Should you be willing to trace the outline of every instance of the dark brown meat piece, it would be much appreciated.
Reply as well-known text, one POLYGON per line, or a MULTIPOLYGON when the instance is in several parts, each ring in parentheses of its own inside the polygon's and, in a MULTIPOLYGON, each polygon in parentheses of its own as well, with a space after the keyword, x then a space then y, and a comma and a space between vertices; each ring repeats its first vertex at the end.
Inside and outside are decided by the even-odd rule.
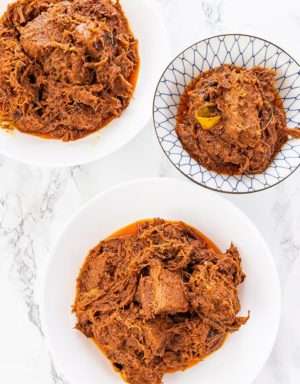
POLYGON ((223 275, 218 272, 218 267, 210 262, 201 265, 195 270, 189 283, 190 294, 189 296, 192 307, 205 317, 213 321, 224 323, 231 325, 235 322, 236 315, 240 310, 240 304, 236 293, 231 284, 224 280, 223 275))
POLYGON ((71 3, 66 1, 61 4, 59 4, 48 11, 42 13, 24 26, 19 28, 20 32, 20 43, 26 53, 32 58, 36 60, 49 53, 51 48, 55 48, 59 43, 63 43, 63 34, 66 21, 63 17, 57 18, 58 12, 62 14, 67 11, 67 8, 70 7, 71 3))
POLYGON ((86 336, 94 339, 101 349, 129 384, 161 384, 163 376, 167 372, 185 369, 221 347, 229 333, 236 331, 247 321, 249 317, 239 317, 240 304, 238 296, 238 287, 244 280, 245 276, 241 267, 241 260, 237 248, 232 245, 224 255, 194 229, 181 222, 172 222, 157 219, 139 223, 129 229, 101 242, 89 254, 81 270, 77 284, 77 292, 74 308, 77 318, 77 329, 86 336))
POLYGON ((108 0, 18 0, 10 5, 0 21, 0 112, 1 120, 24 132, 55 139, 61 139, 66 141, 79 139, 102 128, 113 119, 119 117, 129 104, 134 90, 139 64, 137 43, 130 29, 126 18, 118 1, 108 0))
POLYGON ((256 67, 248 69, 230 65, 223 65, 217 68, 201 73, 186 89, 181 99, 177 117, 177 125, 176 129, 178 136, 187 152, 198 162, 210 170, 226 174, 249 174, 262 173, 269 165, 282 146, 288 139, 288 131, 286 127, 286 117, 282 102, 275 85, 275 71, 265 68, 256 67), (203 128, 196 115, 205 105, 213 105, 220 119, 212 128, 203 128))
POLYGON ((141 304, 146 318, 151 318, 156 316, 154 315, 165 314, 174 314, 180 312, 186 312, 188 309, 188 303, 185 297, 184 288, 181 277, 177 273, 168 271, 169 270, 163 268, 160 263, 156 263, 150 267, 150 276, 141 278, 139 287, 141 304))

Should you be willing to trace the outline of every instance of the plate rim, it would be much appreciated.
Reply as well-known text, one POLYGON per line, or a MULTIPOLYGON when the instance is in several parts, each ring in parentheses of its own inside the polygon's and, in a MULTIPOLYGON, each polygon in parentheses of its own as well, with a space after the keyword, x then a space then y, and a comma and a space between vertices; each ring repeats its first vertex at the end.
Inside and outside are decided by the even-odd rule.
MULTIPOLYGON (((202 187, 208 190, 231 195, 241 195, 252 194, 265 191, 275 187, 287 179, 295 173, 300 167, 300 159, 299 163, 292 172, 275 183, 266 187, 249 191, 240 192, 228 191, 208 186, 196 180, 191 176, 187 174, 177 166, 177 165, 170 157, 163 146, 158 134, 156 126, 155 111, 155 101, 158 89, 165 74, 170 66, 187 51, 191 49, 196 45, 212 39, 217 38, 229 36, 239 36, 251 38, 260 40, 266 43, 270 44, 280 50, 284 53, 300 68, 300 63, 292 56, 285 50, 278 45, 264 38, 255 35, 251 35, 243 33, 223 33, 221 34, 213 35, 202 39, 190 45, 184 49, 171 60, 164 70, 157 84, 153 100, 152 109, 152 116, 153 126, 157 140, 164 154, 175 169, 187 178, 197 185, 202 187)), ((191 159, 193 158, 188 154, 191 159)))
MULTIPOLYGON (((147 178, 136 179, 119 183, 102 191, 84 203, 64 224, 59 234, 54 241, 54 245, 50 251, 48 259, 42 272, 40 278, 40 291, 38 297, 40 305, 40 319, 45 342, 51 357, 61 372, 63 378, 68 381, 72 378, 64 371, 63 362, 56 358, 56 350, 49 336, 49 330, 47 316, 46 294, 50 269, 55 259, 54 257, 59 247, 62 240, 72 223, 86 210, 93 206, 96 202, 112 192, 116 190, 134 185, 142 184, 146 182, 157 183, 170 183, 188 185, 192 188, 196 188, 195 184, 189 182, 189 181, 172 177, 145 177, 147 178)), ((257 367, 256 373, 252 380, 247 384, 251 384, 257 377, 264 367, 272 352, 277 338, 282 317, 282 289, 278 271, 271 249, 260 231, 246 213, 232 202, 221 195, 215 194, 214 198, 225 203, 229 207, 238 214, 243 216, 244 220, 253 228, 267 250, 267 256, 273 271, 275 287, 276 289, 275 294, 277 299, 275 308, 276 312, 275 324, 271 342, 268 347, 264 358, 257 367)), ((201 193, 206 194, 212 194, 211 191, 203 189, 201 193)))

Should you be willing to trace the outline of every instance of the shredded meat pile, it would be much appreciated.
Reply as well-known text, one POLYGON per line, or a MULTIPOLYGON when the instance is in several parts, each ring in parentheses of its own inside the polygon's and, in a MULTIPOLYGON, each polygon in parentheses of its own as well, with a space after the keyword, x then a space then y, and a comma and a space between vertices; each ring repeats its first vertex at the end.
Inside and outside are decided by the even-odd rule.
POLYGON ((196 230, 181 222, 168 222, 160 219, 156 219, 137 224, 137 230, 131 234, 115 236, 103 241, 90 252, 80 273, 77 284, 77 293, 74 308, 78 320, 77 329, 89 338, 93 338, 123 377, 129 384, 161 384, 164 373, 185 369, 208 355, 222 346, 227 334, 238 330, 247 321, 249 317, 237 317, 240 307, 238 295, 238 287, 244 280, 245 276, 241 268, 241 262, 238 250, 232 245, 224 254, 212 248, 208 243, 196 230))
POLYGON ((67 141, 79 139, 103 127, 114 118, 119 117, 129 103, 133 93, 139 61, 138 56, 137 42, 131 32, 118 0, 17 0, 14 4, 10 5, 0 21, 0 119, 24 132, 67 141))
POLYGON ((274 157, 288 139, 288 135, 299 137, 300 130, 286 128, 286 117, 282 101, 275 87, 275 71, 267 68, 255 67, 250 69, 229 65, 223 65, 217 68, 204 72, 189 85, 182 96, 178 111, 176 131, 185 149, 198 162, 210 170, 226 174, 249 174, 262 173, 270 164, 274 157), (221 118, 212 128, 204 129, 197 119, 197 112, 206 105, 215 106, 216 114, 221 118))

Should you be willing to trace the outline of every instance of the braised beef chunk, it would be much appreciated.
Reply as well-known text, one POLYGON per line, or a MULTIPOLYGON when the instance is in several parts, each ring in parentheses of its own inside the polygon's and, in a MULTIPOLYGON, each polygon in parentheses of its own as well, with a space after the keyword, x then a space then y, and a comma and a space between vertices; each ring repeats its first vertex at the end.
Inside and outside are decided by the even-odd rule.
POLYGON ((58 10, 63 14, 71 4, 67 1, 49 9, 49 11, 42 13, 24 26, 19 28, 20 32, 20 43, 26 53, 34 59, 42 58, 45 54, 49 53, 51 49, 55 48, 56 44, 63 43, 63 34, 67 16, 64 18, 58 18, 57 15, 58 10))
POLYGON ((169 270, 163 268, 160 263, 154 263, 150 269, 150 277, 145 277, 141 279, 139 288, 142 307, 146 317, 150 318, 160 314, 170 314, 180 312, 186 312, 188 309, 188 303, 185 297, 183 282, 181 278, 177 273, 168 271, 169 270))
POLYGON ((262 173, 270 164, 274 157, 288 139, 288 135, 299 137, 299 130, 287 129, 286 124, 286 116, 282 101, 275 85, 276 72, 271 69, 258 67, 250 68, 244 68, 232 65, 222 65, 202 73, 189 84, 182 96, 178 110, 176 131, 184 147, 195 160, 210 170, 227 174, 249 174, 262 173))
POLYGON ((134 90, 139 64, 138 47, 118 0, 18 0, 9 7, 0 21, 0 112, 1 120, 8 122, 23 132, 41 135, 48 138, 61 139, 66 141, 79 139, 103 127, 113 119, 119 117, 129 104, 134 90))
POLYGON ((233 246, 224 254, 211 247, 198 231, 181 222, 170 222, 159 219, 155 219, 136 224, 136 230, 114 236, 101 242, 89 254, 81 270, 77 284, 77 292, 74 308, 77 318, 77 329, 88 337, 92 337, 117 369, 121 371, 124 378, 129 384, 161 384, 164 374, 170 371, 183 370, 221 347, 229 333, 236 331, 247 322, 248 317, 239 317, 240 304, 238 296, 238 287, 243 281, 245 277, 241 267, 241 260, 237 248, 233 246))
POLYGON ((234 324, 236 315, 240 310, 240 305, 238 297, 234 288, 230 285, 228 286, 227 281, 223 279, 223 275, 218 270, 218 266, 208 262, 203 265, 198 265, 193 274, 188 284, 189 298, 192 306, 195 311, 209 319, 216 322, 223 322, 230 325, 234 324))

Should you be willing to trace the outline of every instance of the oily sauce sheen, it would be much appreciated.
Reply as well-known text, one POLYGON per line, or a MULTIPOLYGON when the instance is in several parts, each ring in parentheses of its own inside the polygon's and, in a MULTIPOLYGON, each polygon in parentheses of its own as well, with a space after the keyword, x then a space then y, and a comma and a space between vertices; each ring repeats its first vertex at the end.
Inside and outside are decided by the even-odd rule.
POLYGON ((79 274, 77 281, 77 291, 73 309, 77 317, 76 328, 87 337, 93 340, 100 349, 129 384, 162 384, 164 374, 187 369, 221 348, 227 336, 247 323, 248 317, 239 317, 240 305, 237 288, 245 279, 238 250, 233 244, 223 254, 216 245, 202 233, 181 221, 172 221, 161 219, 144 219, 124 227, 115 232, 97 245, 90 251, 79 274))
MULTIPOLYGON (((133 235, 137 233, 138 226, 139 226, 145 223, 149 223, 153 222, 153 219, 143 219, 145 220, 140 220, 131 224, 128 225, 118 230, 111 235, 107 237, 107 240, 110 239, 117 237, 129 235, 133 235)), ((202 233, 202 232, 195 228, 187 225, 189 227, 207 244, 208 248, 210 248, 217 252, 221 253, 221 251, 217 245, 210 239, 202 233)), ((176 223, 179 221, 167 221, 170 223, 176 223)))
MULTIPOLYGON (((149 223, 153 222, 153 219, 144 219, 133 223, 121 228, 106 238, 108 240, 118 237, 124 236, 128 236, 136 234, 139 226, 145 223, 149 223)), ((188 226, 195 232, 196 232, 199 237, 206 242, 207 246, 217 252, 221 252, 218 246, 210 239, 197 229, 191 226, 188 226)), ((203 359, 197 359, 189 364, 189 366, 185 369, 191 368, 195 365, 209 356, 207 356, 203 359)), ((119 373, 122 379, 127 383, 126 377, 122 373, 117 367, 113 365, 114 370, 119 373)), ((95 344, 102 354, 106 355, 105 354, 101 347, 94 338, 95 344)), ((176 372, 176 369, 169 369, 168 372, 172 373, 176 372)), ((169 221, 167 222, 174 223, 178 221, 169 221)), ((225 342, 226 338, 225 335, 223 343, 225 342)))
MULTIPOLYGON (((132 235, 136 234, 139 225, 141 225, 145 223, 150 223, 154 220, 152 219, 147 219, 143 220, 140 220, 131 224, 128 225, 118 230, 108 237, 107 240, 112 239, 116 237, 132 235)), ((195 232, 196 232, 199 237, 206 242, 207 246, 217 252, 221 252, 221 251, 217 245, 210 239, 197 229, 191 226, 188 226, 195 232)), ((191 363, 186 369, 190 368, 197 364, 202 360, 205 360, 203 359, 197 359, 191 363)), ((120 370, 114 366, 115 371, 117 371, 121 376, 124 381, 126 381, 126 379, 122 374, 120 370)), ((97 347, 100 349, 101 353, 105 353, 101 350, 101 346, 97 344, 98 343, 94 340, 97 347)), ((167 372, 172 373, 176 372, 176 369, 169 369, 167 372)), ((178 221, 167 221, 171 223, 175 223, 178 221)), ((224 338, 224 343, 226 339, 226 335, 224 338)), ((207 358, 208 356, 204 357, 207 358)))
POLYGON ((35 0, 15 0, 0 19, 0 114, 2 123, 9 122, 8 127, 14 127, 22 132, 41 137, 66 141, 78 140, 101 129, 114 119, 120 117, 131 101, 137 81, 140 63, 138 43, 132 32, 128 21, 119 1, 109 0, 75 0, 71 1, 57 0, 53 1, 35 0))

